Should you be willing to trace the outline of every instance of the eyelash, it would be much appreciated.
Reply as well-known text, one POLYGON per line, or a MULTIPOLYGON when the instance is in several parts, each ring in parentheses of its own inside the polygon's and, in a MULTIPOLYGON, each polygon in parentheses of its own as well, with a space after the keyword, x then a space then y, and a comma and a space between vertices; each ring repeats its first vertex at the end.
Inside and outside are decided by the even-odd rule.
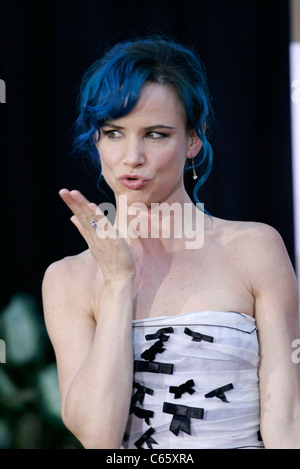
MULTIPOLYGON (((159 140, 168 137, 168 135, 167 134, 153 131, 151 131, 146 134, 148 136, 150 136, 152 134, 156 134, 159 136, 155 138, 152 138, 152 140, 159 140)), ((113 130, 113 129, 111 130, 105 130, 107 131, 102 130, 103 134, 107 136, 107 137, 111 139, 115 139, 120 138, 115 136, 112 134, 120 132, 117 130, 113 130)))

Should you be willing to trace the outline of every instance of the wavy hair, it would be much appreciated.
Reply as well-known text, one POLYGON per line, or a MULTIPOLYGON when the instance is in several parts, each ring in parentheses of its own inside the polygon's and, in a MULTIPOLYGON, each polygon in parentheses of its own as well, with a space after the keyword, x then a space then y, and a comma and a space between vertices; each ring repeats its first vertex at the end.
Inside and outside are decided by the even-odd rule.
MULTIPOLYGON (((211 111, 205 68, 194 51, 174 40, 160 36, 150 37, 129 40, 118 43, 105 53, 103 57, 92 65, 85 74, 81 84, 78 104, 79 108, 79 115, 76 124, 76 132, 74 144, 74 149, 89 155, 95 163, 99 163, 99 155, 95 145, 95 138, 100 138, 100 129, 108 119, 119 118, 128 114, 137 104, 143 85, 147 82, 173 86, 186 112, 188 128, 194 128, 202 143, 202 148, 194 161, 199 177, 194 187, 193 194, 195 201, 199 203, 197 192, 209 176, 212 165, 212 148, 206 137, 206 132, 211 111)), ((191 169, 187 165, 184 170, 191 169)))

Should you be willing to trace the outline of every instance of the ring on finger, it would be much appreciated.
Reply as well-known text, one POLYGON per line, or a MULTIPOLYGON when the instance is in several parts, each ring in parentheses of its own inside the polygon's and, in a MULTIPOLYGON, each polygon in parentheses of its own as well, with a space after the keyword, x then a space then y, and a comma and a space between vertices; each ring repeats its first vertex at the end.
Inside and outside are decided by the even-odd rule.
POLYGON ((94 219, 93 218, 90 222, 91 226, 96 230, 99 229, 99 226, 96 220, 94 219))

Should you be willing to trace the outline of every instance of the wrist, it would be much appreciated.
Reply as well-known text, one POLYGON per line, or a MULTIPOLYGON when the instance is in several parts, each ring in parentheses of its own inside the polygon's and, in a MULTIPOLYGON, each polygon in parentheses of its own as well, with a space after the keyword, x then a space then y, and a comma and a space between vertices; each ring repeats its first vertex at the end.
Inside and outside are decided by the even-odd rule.
POLYGON ((115 292, 120 290, 121 291, 125 289, 126 290, 131 290, 133 287, 134 282, 134 278, 130 276, 121 276, 115 277, 104 277, 104 289, 111 290, 115 292))

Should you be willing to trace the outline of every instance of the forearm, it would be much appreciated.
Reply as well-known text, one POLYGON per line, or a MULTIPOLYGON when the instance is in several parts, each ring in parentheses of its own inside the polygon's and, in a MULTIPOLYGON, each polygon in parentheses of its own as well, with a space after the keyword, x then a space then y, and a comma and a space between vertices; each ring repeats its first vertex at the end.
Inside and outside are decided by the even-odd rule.
POLYGON ((288 423, 277 422, 273 421, 266 424, 262 434, 264 445, 266 449, 300 449, 300 419, 295 418, 295 420, 293 420, 288 423))
POLYGON ((264 443, 266 449, 300 449, 300 403, 299 399, 300 393, 300 386, 298 374, 298 366, 287 360, 285 367, 280 367, 271 374, 265 387, 265 391, 261 397, 262 406, 261 411, 261 432, 264 443))
POLYGON ((63 409, 63 419, 66 425, 77 437, 85 447, 102 448, 119 447, 123 437, 129 412, 133 375, 132 330, 133 286, 132 280, 108 281, 103 288, 102 296, 94 339, 90 352, 71 384, 67 394, 63 409))

